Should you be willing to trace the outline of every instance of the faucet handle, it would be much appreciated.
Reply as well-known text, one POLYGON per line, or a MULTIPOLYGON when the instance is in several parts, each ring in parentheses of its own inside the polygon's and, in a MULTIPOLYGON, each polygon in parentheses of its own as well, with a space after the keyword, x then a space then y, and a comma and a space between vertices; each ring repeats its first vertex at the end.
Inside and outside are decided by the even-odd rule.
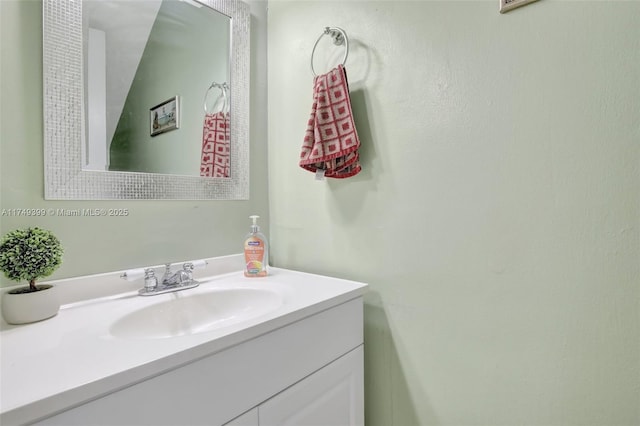
POLYGON ((192 271, 196 269, 205 269, 208 264, 209 263, 205 260, 195 260, 193 261, 185 262, 183 266, 186 270, 188 266, 192 271))
POLYGON ((138 279, 143 277, 145 273, 144 269, 140 268, 141 269, 135 269, 124 271, 119 277, 127 281, 134 281, 138 279))
POLYGON ((183 263, 183 270, 187 272, 190 280, 192 279, 192 275, 194 270, 197 269, 204 269, 208 264, 209 263, 205 260, 194 260, 196 261, 191 261, 183 263))
POLYGON ((145 290, 152 290, 156 288, 158 284, 157 277, 155 276, 155 272, 152 268, 148 268, 143 272, 145 272, 144 281, 144 286, 145 290))
POLYGON ((193 275, 193 270, 195 269, 195 265, 191 262, 187 262, 183 264, 183 270, 186 272, 188 280, 191 281, 193 278, 192 273, 193 275))

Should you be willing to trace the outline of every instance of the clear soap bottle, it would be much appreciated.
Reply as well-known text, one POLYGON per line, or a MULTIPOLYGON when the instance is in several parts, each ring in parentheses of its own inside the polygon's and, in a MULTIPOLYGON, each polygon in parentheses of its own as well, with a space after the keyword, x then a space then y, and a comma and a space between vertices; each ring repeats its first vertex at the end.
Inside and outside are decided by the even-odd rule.
POLYGON ((245 262, 244 275, 247 277, 262 277, 267 276, 268 250, 268 243, 266 237, 260 232, 260 228, 257 224, 258 215, 253 215, 249 217, 252 221, 252 224, 250 228, 250 232, 246 235, 244 242, 244 252, 245 262))

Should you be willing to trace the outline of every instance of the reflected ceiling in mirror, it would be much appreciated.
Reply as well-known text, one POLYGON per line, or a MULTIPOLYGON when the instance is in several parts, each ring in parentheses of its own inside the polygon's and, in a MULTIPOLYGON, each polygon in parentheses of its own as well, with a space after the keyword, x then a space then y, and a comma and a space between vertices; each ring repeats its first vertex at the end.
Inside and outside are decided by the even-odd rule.
POLYGON ((111 152, 117 151, 121 154, 132 145, 143 146, 147 151, 136 149, 137 160, 128 159, 122 155, 104 155, 98 160, 91 156, 97 151, 87 144, 93 127, 83 125, 82 117, 91 117, 91 111, 82 100, 90 98, 88 84, 92 73, 82 72, 88 63, 83 54, 89 39, 87 25, 95 3, 109 4, 113 0, 88 0, 88 4, 70 0, 44 0, 43 10, 44 111, 45 137, 45 199, 249 199, 249 33, 250 17, 247 5, 237 0, 170 0, 145 2, 115 1, 115 3, 144 3, 152 9, 146 13, 156 18, 141 31, 151 34, 159 25, 170 30, 161 34, 162 44, 174 51, 159 55, 164 62, 142 65, 150 42, 142 41, 126 50, 133 65, 116 73, 124 89, 116 89, 113 82, 110 87, 111 96, 120 97, 120 103, 104 99, 102 127, 117 135, 120 127, 123 134, 131 134, 132 130, 123 127, 123 119, 144 123, 136 132, 144 135, 144 139, 120 138, 118 144, 111 143, 111 152), (199 177, 204 159, 201 155, 206 127, 204 105, 207 92, 210 112, 221 112, 226 99, 227 140, 231 140, 226 177, 209 177, 199 177), (218 30, 222 37, 203 43, 185 40, 184 27, 211 19, 219 21, 231 26, 218 30), (144 86, 143 77, 155 74, 171 76, 164 81, 154 76, 153 91, 144 86), (143 114, 123 113, 129 100, 143 114), (185 59, 185 52, 199 52, 200 62, 185 59), (210 90, 212 83, 226 83, 228 90, 224 97, 217 86, 210 90), (170 86, 179 80, 193 82, 192 86, 170 86), (213 50, 224 52, 212 59, 207 56, 213 50), (175 107, 174 122, 169 116, 175 107), (114 112, 106 113, 108 104, 114 112), (195 73, 204 76, 196 80, 195 73), (134 91, 136 84, 142 86, 134 91))

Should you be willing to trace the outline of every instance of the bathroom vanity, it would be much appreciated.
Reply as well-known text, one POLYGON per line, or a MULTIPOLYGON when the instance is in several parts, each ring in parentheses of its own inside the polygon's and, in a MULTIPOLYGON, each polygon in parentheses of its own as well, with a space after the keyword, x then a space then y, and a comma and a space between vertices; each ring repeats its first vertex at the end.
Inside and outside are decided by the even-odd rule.
POLYGON ((135 290, 65 304, 57 316, 49 320, 23 326, 2 326, 2 345, 1 424, 76 425, 96 424, 111 425, 363 425, 363 296, 367 284, 274 268, 268 278, 245 278, 240 271, 200 278, 201 284, 197 288, 149 297, 140 297, 135 290))

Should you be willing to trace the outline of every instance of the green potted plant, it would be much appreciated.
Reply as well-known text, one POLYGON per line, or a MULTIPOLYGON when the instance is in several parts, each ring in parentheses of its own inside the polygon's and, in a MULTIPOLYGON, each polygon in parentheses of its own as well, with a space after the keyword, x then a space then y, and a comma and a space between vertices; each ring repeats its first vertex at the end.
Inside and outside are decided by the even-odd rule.
POLYGON ((0 242, 0 270, 11 280, 18 281, 27 280, 30 285, 6 291, 2 296, 2 314, 6 322, 10 324, 23 324, 42 320, 55 316, 58 312, 60 304, 54 286, 47 284, 36 285, 36 280, 50 275, 61 265, 63 249, 57 237, 50 231, 35 227, 22 229, 17 229, 6 234, 0 242))

